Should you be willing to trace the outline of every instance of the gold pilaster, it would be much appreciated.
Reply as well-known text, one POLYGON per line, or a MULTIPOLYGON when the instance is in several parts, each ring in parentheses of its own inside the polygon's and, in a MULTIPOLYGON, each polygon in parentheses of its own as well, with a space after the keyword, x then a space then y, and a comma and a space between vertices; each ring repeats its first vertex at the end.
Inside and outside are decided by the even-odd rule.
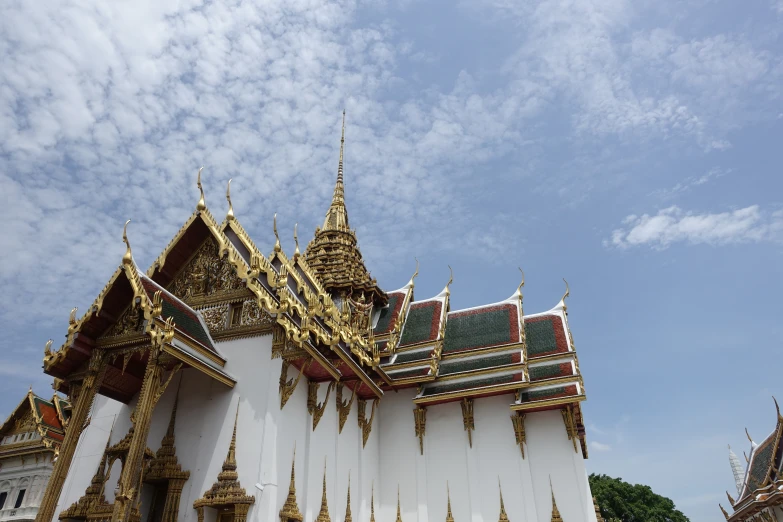
POLYGON ((447 509, 446 522, 454 522, 450 500, 450 492, 449 487, 447 481, 447 509))
POLYGON ((500 500, 500 512, 498 522, 509 522, 509 520, 505 510, 504 503, 500 481, 498 477, 498 481, 500 500))
POLYGON ((395 522, 402 522, 401 514, 400 493, 399 486, 398 484, 397 501, 397 509, 396 518, 395 522))
POLYGON ((557 507, 554 493, 550 477, 550 486, 552 502, 552 512, 550 522, 563 522, 562 518, 557 507))
POLYGON ((370 522, 375 522, 374 509, 374 480, 371 486, 371 507, 370 522))
POLYGON ((526 440, 526 436, 524 424, 525 414, 520 412, 516 412, 511 415, 511 418, 515 435, 515 439, 520 448, 523 460, 525 458, 524 447, 526 440))
POLYGON ((350 503, 351 505, 350 486, 350 472, 349 470, 348 485, 347 497, 346 506, 346 512, 344 518, 344 522, 352 522, 351 508, 350 503))
POLYGON ((73 407, 68 429, 59 450, 59 456, 56 460, 36 517, 36 522, 51 522, 54 516, 57 503, 79 439, 88 417, 89 412, 95 396, 102 383, 106 368, 106 356, 102 350, 95 349, 92 353, 89 361, 87 371, 80 385, 72 382, 71 386, 74 390, 71 395, 73 407))
POLYGON ((425 434, 426 414, 426 408, 419 406, 413 410, 414 414, 415 426, 415 433, 419 440, 420 450, 420 454, 423 455, 423 439, 425 434))
POLYGON ((474 428, 474 419, 473 410, 474 402, 472 398, 463 398, 461 402, 463 421, 464 430, 467 432, 470 446, 472 449, 472 432, 474 428))
POLYGON ((331 522, 330 517, 328 511, 327 499, 326 488, 326 462, 324 468, 323 480, 322 495, 321 505, 320 510, 315 522, 331 522))

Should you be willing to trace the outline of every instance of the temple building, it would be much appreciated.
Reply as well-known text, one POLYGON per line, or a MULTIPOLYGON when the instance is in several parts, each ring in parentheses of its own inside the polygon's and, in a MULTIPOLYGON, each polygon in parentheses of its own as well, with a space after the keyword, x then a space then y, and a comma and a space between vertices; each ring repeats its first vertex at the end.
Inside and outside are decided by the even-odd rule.
POLYGON ((762 442, 757 444, 745 429, 750 445, 750 452, 743 452, 747 467, 745 471, 736 454, 729 448, 729 459, 736 487, 736 501, 732 493, 726 492, 731 513, 719 506, 727 521, 736 522, 783 522, 783 445, 780 440, 783 435, 783 417, 777 402, 773 397, 777 415, 775 428, 762 442))
POLYGON ((83 316, 72 310, 65 342, 58 350, 45 349, 43 368, 72 403, 72 417, 36 520, 43 521, 319 521, 458 521, 597 522, 584 462, 588 454, 581 404, 586 395, 568 319, 565 293, 549 311, 523 314, 523 281, 500 302, 455 311, 451 306, 451 277, 437 296, 414 296, 418 265, 409 281, 396 290, 382 289, 365 265, 355 232, 349 225, 343 168, 344 120, 337 180, 324 221, 302 253, 295 228, 296 247, 292 255, 284 252, 273 220, 274 248, 268 256, 260 252, 233 212, 228 182, 226 219, 219 223, 208 209, 198 172, 199 197, 194 211, 146 273, 134 262, 132 228, 124 227, 125 253, 116 271, 83 316))
POLYGON ((37 395, 30 389, 0 428, 0 522, 34 521, 45 489, 53 468, 53 462, 63 441, 70 416, 70 403, 55 393, 49 401, 37 395))

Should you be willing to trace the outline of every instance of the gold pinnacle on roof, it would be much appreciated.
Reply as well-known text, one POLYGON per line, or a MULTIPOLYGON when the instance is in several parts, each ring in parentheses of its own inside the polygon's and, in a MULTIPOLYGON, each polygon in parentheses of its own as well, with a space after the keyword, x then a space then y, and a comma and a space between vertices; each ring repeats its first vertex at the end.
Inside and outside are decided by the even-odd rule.
POLYGON ((344 522, 352 522, 352 518, 350 505, 351 501, 350 492, 350 471, 349 469, 348 484, 347 500, 346 507, 346 511, 344 519, 344 522))
POLYGON ((127 226, 132 220, 128 219, 125 224, 123 230, 123 241, 126 246, 126 251, 122 259, 122 264, 127 265, 131 264, 133 260, 132 255, 131 247, 127 235, 127 226))
POLYGON ((183 471, 176 456, 175 439, 175 426, 179 395, 179 388, 178 386, 167 430, 162 440, 161 446, 156 453, 155 457, 151 462, 148 470, 145 474, 145 480, 174 479, 182 479, 187 480, 190 475, 190 471, 183 471))
POLYGON ((399 485, 398 484, 397 501, 397 512, 396 521, 394 522, 402 522, 401 514, 400 497, 399 485))
POLYGON ((203 189, 201 181, 201 173, 204 167, 203 166, 199 168, 197 178, 197 186, 200 192, 200 198, 198 202, 196 207, 197 211, 203 211, 206 209, 205 198, 203 189))
POLYGON ((298 240, 298 235, 297 231, 298 227, 298 223, 295 223, 294 232, 295 250, 294 255, 294 259, 298 258, 301 254, 299 245, 298 240))
POLYGON ((557 507, 555 497, 551 480, 550 476, 550 487, 552 499, 552 513, 550 522, 563 522, 562 518, 557 507))
POLYGON ((275 212, 273 219, 273 230, 275 237, 275 241, 274 250, 275 252, 279 252, 282 250, 280 241, 277 229, 276 218, 276 214, 275 212))
POLYGON ((371 509, 370 522, 375 522, 374 509, 374 482, 373 480, 371 487, 371 509))
POLYGON ((295 454, 296 450, 294 446, 294 455, 292 461, 290 482, 288 495, 284 504, 279 513, 281 522, 288 522, 293 521, 302 522, 303 516, 299 510, 296 499, 295 478, 295 454))
POLYGON ((447 483, 447 509, 446 522, 454 522, 454 518, 453 518, 450 500, 450 492, 448 482, 447 483))
POLYGON ((498 522, 509 522, 509 520, 505 510, 500 479, 498 476, 498 481, 500 500, 500 512, 498 522))
POLYGON ((326 462, 325 460, 323 477, 322 494, 321 505, 320 510, 315 522, 331 522, 329 517, 327 501, 326 484, 326 462))
POLYGON ((343 173, 344 144, 345 140, 345 111, 343 111, 343 121, 337 178, 331 203, 327 211, 322 228, 317 228, 314 237, 305 249, 305 259, 326 290, 337 295, 345 294, 349 297, 365 293, 374 304, 385 305, 388 297, 378 286, 376 281, 372 278, 364 264, 361 253, 358 248, 358 242, 354 231, 350 229, 345 199, 345 191, 343 173))
POLYGON ((228 202, 228 206, 229 206, 226 218, 229 221, 234 219, 235 217, 234 213, 231 199, 230 194, 230 186, 232 179, 229 179, 227 186, 226 194, 226 198, 228 202))

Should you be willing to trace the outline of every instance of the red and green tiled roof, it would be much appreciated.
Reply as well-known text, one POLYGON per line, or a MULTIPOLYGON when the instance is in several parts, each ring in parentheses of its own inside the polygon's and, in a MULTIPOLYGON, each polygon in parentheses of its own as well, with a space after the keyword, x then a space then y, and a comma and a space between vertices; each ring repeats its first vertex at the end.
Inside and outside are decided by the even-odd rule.
POLYGON ((447 320, 443 353, 452 353, 487 347, 519 342, 519 324, 518 309, 516 305, 509 303, 450 313, 447 320))
POLYGON ((380 335, 385 334, 389 332, 394 328, 405 298, 406 293, 398 292, 386 294, 388 295, 388 305, 381 309, 378 320, 374 329, 374 335, 380 335))
POLYGON ((402 352, 397 354, 394 360, 394 364, 399 364, 416 361, 425 360, 429 358, 433 350, 423 349, 425 350, 420 350, 408 352, 402 352))
POLYGON ((203 326, 197 314, 193 309, 174 297, 156 283, 145 276, 141 276, 142 285, 151 300, 156 292, 161 290, 162 306, 162 310, 161 317, 165 319, 172 317, 175 324, 175 328, 181 331, 211 351, 216 352, 211 340, 207 332, 203 326))
POLYGON ((440 383, 429 385, 424 389, 421 395, 425 397, 433 395, 466 390, 519 382, 523 381, 523 374, 519 371, 518 373, 499 375, 477 379, 468 380, 457 382, 444 381, 440 383))
POLYGON ((33 403, 39 418, 40 418, 43 425, 48 428, 53 428, 62 431, 63 428, 56 410, 54 404, 37 396, 33 396, 33 403))
POLYGON ((388 375, 391 379, 395 380, 424 376, 428 375, 430 370, 429 366, 425 366, 427 367, 413 369, 390 373, 388 375))
POLYGON ((438 374, 442 376, 462 372, 500 367, 501 366, 520 363, 522 359, 522 355, 520 351, 515 352, 481 357, 477 357, 466 359, 451 359, 441 361, 438 374))
POLYGON ((767 438, 762 444, 758 446, 754 452, 746 483, 745 494, 751 493, 762 486, 768 475, 773 462, 775 446, 775 432, 773 435, 767 438))
POLYGON ((564 353, 568 351, 567 335, 561 318, 556 315, 547 315, 524 319, 527 353, 528 357, 532 358, 542 356, 558 353, 564 353))
POLYGON ((565 376, 569 376, 574 374, 573 367, 571 362, 564 362, 555 364, 532 367, 529 368, 529 377, 531 381, 536 381, 565 376))
POLYGON ((520 403, 531 402, 536 401, 577 395, 577 389, 576 385, 568 385, 538 390, 525 390, 520 392, 520 403))
POLYGON ((411 304, 406 318, 401 337, 400 346, 411 345, 436 340, 440 326, 442 303, 438 300, 433 300, 411 304))

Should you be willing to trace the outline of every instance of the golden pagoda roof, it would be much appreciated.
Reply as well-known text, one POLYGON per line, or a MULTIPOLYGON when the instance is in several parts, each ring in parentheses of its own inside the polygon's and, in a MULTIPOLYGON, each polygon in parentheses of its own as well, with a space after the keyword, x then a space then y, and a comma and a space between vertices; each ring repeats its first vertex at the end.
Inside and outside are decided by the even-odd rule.
POLYGON ((315 237, 307 246, 304 256, 308 264, 328 292, 350 295, 365 294, 368 299, 378 304, 386 304, 387 296, 379 287, 365 266, 359 249, 355 231, 350 229, 345 199, 345 191, 343 177, 343 162, 345 130, 345 112, 343 112, 343 123, 337 179, 331 203, 324 220, 323 227, 316 229, 315 237))

